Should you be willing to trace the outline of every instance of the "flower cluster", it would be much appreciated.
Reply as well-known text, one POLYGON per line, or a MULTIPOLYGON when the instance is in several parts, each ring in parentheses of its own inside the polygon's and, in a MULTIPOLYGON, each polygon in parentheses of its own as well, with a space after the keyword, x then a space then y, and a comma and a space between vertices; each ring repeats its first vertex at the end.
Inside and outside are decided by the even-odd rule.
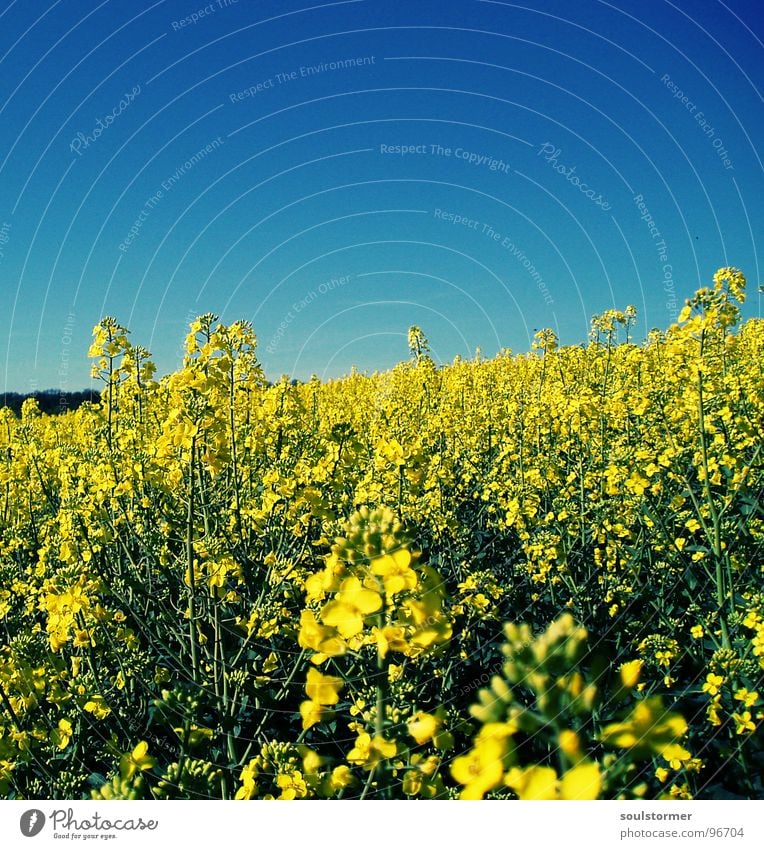
MULTIPOLYGON (((509 790, 518 799, 597 799, 604 792, 623 798, 625 794, 643 798, 649 786, 633 782, 640 761, 651 758, 664 760, 674 770, 700 770, 702 763, 680 744, 689 729, 681 714, 665 710, 661 696, 637 699, 624 719, 606 724, 603 719, 626 699, 632 700, 632 692, 638 684, 643 664, 638 660, 622 665, 610 699, 603 699, 600 689, 607 677, 592 673, 599 663, 586 664, 588 633, 568 614, 563 614, 535 638, 527 625, 506 624, 503 675, 495 675, 470 711, 482 724, 469 752, 454 759, 451 774, 463 786, 462 799, 481 799, 488 793, 502 797, 509 790), (527 763, 527 751, 539 750, 540 761, 527 763), (619 759, 603 753, 602 747, 622 750, 619 759)), ((655 776, 665 781, 669 771, 659 766, 666 775, 655 776)))

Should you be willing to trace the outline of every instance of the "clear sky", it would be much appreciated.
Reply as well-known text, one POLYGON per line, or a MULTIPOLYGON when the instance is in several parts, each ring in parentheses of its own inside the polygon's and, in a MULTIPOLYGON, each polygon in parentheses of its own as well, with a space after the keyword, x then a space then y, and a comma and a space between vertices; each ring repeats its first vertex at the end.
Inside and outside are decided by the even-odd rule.
POLYGON ((439 362, 499 350, 527 351, 535 330, 553 326, 564 344, 585 341, 591 314, 633 303, 639 310, 638 336, 670 323, 685 299, 721 265, 737 265, 750 279, 746 315, 759 315, 764 187, 760 142, 764 134, 764 29, 759 0, 581 0, 500 0, 341 0, 324 4, 305 0, 145 0, 0 0, 0 391, 88 387, 87 352, 94 323, 112 314, 153 352, 160 374, 178 367, 188 323, 204 311, 253 322, 267 375, 336 377, 356 365, 363 370, 385 369, 407 356, 406 330, 421 325, 439 362))

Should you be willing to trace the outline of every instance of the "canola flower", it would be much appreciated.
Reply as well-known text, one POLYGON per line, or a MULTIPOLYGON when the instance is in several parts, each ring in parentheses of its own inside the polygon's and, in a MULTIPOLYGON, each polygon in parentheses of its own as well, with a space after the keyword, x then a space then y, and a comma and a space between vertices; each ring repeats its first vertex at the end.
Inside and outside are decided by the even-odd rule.
POLYGON ((386 798, 629 799, 761 795, 764 647, 762 462, 764 322, 740 319, 747 284, 739 269, 723 268, 687 302, 675 325, 637 341, 633 307, 595 315, 587 344, 563 347, 553 330, 540 330, 529 353, 462 359, 438 367, 422 328, 411 327, 408 360, 387 372, 324 382, 268 382, 259 365, 255 332, 246 321, 225 325, 208 313, 192 323, 179 371, 158 380, 150 354, 111 316, 97 324, 90 352, 102 400, 58 416, 44 416, 31 398, 19 415, 0 409, 0 792, 11 799, 219 798, 223 799, 386 798))

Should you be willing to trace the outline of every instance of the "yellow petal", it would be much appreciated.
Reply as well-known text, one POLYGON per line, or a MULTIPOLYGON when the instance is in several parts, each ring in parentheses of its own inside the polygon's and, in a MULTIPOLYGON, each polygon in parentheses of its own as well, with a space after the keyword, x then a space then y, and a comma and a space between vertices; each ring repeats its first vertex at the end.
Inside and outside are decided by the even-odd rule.
POLYGON ((633 660, 622 665, 619 670, 622 685, 626 689, 631 689, 635 687, 639 681, 640 676, 643 665, 643 660, 633 660))
POLYGON ((533 766, 525 770, 522 789, 516 789, 520 800, 551 800, 557 798, 557 776, 553 767, 533 766))
POLYGON ((305 686, 306 693, 310 699, 322 705, 334 705, 339 701, 339 697, 338 693, 344 683, 342 679, 336 676, 324 675, 312 666, 308 671, 307 676, 307 682, 305 686))
POLYGON ((429 741, 436 733, 440 725, 440 721, 434 715, 423 713, 418 713, 408 721, 408 729, 409 733, 416 741, 420 745, 429 741))
POLYGON ((602 782, 599 765, 595 763, 583 763, 566 772, 563 776, 561 782, 561 798, 568 800, 590 800, 597 799, 601 790, 602 782))

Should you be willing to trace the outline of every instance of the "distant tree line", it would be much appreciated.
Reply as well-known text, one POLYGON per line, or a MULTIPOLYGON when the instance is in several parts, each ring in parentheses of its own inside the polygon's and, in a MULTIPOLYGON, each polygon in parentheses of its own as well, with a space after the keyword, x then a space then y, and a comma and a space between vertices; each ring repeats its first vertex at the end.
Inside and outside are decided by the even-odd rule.
MULTIPOLYGON (((25 400, 29 398, 36 398, 41 412, 49 414, 58 414, 75 410, 86 402, 96 403, 100 401, 100 392, 95 390, 66 391, 57 389, 47 389, 38 392, 24 393, 12 392, 0 393, 0 409, 7 406, 18 416, 25 400)), ((290 379, 290 385, 295 386, 303 382, 296 379, 290 379)), ((267 386, 273 386, 272 382, 268 381, 267 386)))
POLYGON ((18 416, 24 401, 29 398, 36 398, 42 413, 57 414, 74 410, 86 402, 97 402, 101 399, 99 392, 94 390, 66 391, 57 389, 48 389, 38 392, 26 393, 8 392, 0 395, 0 407, 8 407, 18 416))

